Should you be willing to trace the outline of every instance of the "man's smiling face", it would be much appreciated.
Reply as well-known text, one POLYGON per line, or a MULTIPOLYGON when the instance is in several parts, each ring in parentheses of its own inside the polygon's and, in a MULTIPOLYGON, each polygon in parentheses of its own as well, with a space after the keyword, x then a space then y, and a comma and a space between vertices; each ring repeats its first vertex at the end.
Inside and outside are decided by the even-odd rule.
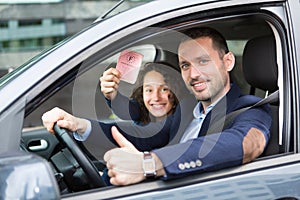
MULTIPOLYGON (((178 49, 179 61, 179 65, 181 69, 182 76, 187 86, 194 94, 197 99, 208 105, 210 104, 222 96, 226 94, 230 87, 229 75, 228 73, 232 68, 231 64, 230 67, 226 60, 228 56, 226 53, 221 59, 219 52, 213 46, 212 39, 208 37, 201 37, 194 40, 189 40, 185 41, 180 44, 178 49)), ((227 53, 232 55, 231 53, 227 53)))

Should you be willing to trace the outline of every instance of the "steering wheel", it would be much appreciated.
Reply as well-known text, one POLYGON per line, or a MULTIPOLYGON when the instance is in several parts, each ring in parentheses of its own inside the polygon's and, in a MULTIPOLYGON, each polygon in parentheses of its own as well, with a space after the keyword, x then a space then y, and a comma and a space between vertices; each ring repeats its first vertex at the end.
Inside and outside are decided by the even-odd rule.
POLYGON ((97 169, 93 163, 81 150, 77 144, 68 133, 68 130, 65 129, 60 127, 56 124, 54 126, 54 130, 56 133, 55 135, 60 142, 64 143, 74 157, 81 167, 87 176, 87 177, 90 181, 90 187, 93 188, 97 188, 106 186, 106 185, 102 178, 97 169))

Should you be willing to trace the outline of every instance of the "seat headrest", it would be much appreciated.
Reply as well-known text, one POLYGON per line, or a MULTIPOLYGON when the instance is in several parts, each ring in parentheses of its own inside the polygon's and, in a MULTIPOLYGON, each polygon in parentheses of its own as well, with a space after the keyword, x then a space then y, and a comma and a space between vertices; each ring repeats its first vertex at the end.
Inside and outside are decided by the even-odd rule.
POLYGON ((245 47, 243 54, 243 69, 245 77, 248 83, 252 86, 266 91, 273 92, 278 89, 277 81, 278 77, 278 71, 276 59, 276 43, 274 38, 271 34, 270 36, 266 36, 252 39, 248 41, 245 47))

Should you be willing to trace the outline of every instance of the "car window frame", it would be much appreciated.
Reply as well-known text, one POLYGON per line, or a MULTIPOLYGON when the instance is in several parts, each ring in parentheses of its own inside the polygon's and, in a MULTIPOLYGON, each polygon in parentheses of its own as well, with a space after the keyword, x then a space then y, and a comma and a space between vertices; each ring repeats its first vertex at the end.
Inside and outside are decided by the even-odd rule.
MULTIPOLYGON (((287 158, 287 160, 290 156, 291 160, 288 162, 292 162, 293 159, 298 159, 298 155, 293 155, 295 156, 289 155, 285 157, 281 157, 273 159, 272 162, 269 162, 265 160, 263 161, 258 161, 261 162, 265 162, 270 165, 258 166, 261 164, 255 162, 249 165, 248 165, 242 169, 240 169, 238 168, 231 173, 226 172, 227 170, 222 171, 211 177, 214 177, 210 179, 208 180, 213 180, 219 177, 221 178, 224 177, 236 174, 245 174, 254 170, 264 169, 270 167, 278 166, 284 164, 286 164, 286 161, 283 160, 283 158, 287 158)), ((82 59, 75 58, 74 60, 70 60, 62 66, 59 68, 63 68, 63 66, 67 66, 71 64, 70 63, 80 63, 80 60, 82 59)), ((168 183, 163 183, 165 182, 157 181, 159 182, 158 185, 160 186, 162 185, 168 187, 168 183)), ((205 180, 206 181, 203 175, 199 175, 199 179, 197 181, 205 180)), ((100 46, 100 45, 101 42, 96 45, 94 46, 100 46)), ((189 184, 190 182, 190 181, 187 177, 189 184)), ((110 54, 112 53, 108 54, 106 55, 112 55, 110 54)), ((89 54, 90 54, 90 52, 86 53, 89 54)), ((98 47, 94 47, 92 48, 96 48, 98 47)), ((128 189, 130 188, 124 187, 128 189)), ((60 73, 63 74, 63 72, 60 73)), ((135 188, 135 186, 132 187, 135 188)), ((155 187, 157 186, 156 184, 155 187)))

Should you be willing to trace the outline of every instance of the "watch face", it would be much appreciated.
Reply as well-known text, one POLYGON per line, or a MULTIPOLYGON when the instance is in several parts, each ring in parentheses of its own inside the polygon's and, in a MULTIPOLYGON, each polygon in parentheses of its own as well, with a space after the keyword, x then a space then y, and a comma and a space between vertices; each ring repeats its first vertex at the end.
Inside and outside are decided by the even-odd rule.
POLYGON ((156 174, 155 166, 155 162, 150 153, 147 152, 145 153, 144 154, 143 164, 144 176, 149 177, 155 176, 156 174))
POLYGON ((144 173, 146 174, 151 173, 151 174, 155 173, 155 164, 153 159, 148 159, 143 161, 143 165, 144 173))

